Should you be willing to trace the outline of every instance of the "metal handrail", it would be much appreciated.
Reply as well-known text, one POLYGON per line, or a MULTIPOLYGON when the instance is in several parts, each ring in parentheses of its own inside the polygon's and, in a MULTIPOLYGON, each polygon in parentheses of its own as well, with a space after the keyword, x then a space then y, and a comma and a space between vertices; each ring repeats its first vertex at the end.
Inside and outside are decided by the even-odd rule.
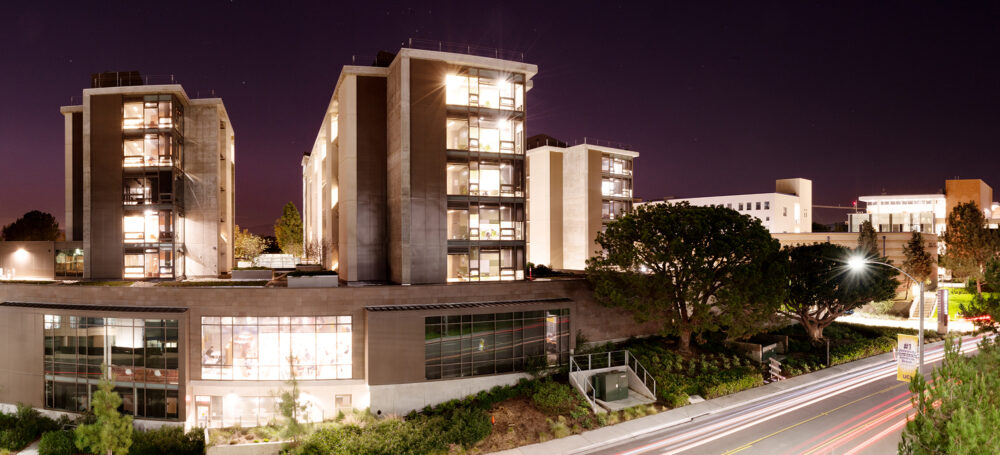
POLYGON ((627 350, 622 350, 618 351, 608 351, 604 353, 597 353, 574 355, 570 357, 570 372, 591 370, 597 368, 607 368, 619 366, 624 366, 632 370, 642 381, 644 386, 651 391, 654 397, 656 397, 656 380, 640 362, 638 359, 627 350), (616 362, 616 358, 618 353, 624 354, 624 362, 620 363, 616 362), (585 357, 587 361, 586 368, 583 368, 577 358, 581 359, 585 357), (600 359, 596 367, 594 364, 594 358, 600 359))

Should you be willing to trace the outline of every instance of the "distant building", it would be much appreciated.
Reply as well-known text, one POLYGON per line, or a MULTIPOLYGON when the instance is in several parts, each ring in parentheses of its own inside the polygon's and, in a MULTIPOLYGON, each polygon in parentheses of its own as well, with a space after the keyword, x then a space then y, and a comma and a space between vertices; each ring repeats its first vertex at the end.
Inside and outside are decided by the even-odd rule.
POLYGON ((670 199, 663 201, 653 201, 638 203, 636 205, 685 202, 697 206, 716 206, 732 209, 760 220, 764 227, 772 233, 807 233, 812 231, 812 181, 805 178, 777 179, 775 192, 706 197, 670 199))
POLYGON ((975 202, 990 222, 991 228, 996 228, 1000 218, 1000 203, 993 202, 993 189, 981 179, 946 180, 944 194, 884 195, 858 197, 860 201, 866 204, 865 213, 853 213, 848 216, 850 232, 858 232, 861 224, 865 221, 870 221, 877 232, 909 232, 913 231, 942 235, 946 227, 948 214, 960 203, 975 202))
POLYGON ((640 154, 629 150, 585 143, 569 147, 563 142, 548 136, 541 135, 528 138, 528 143, 537 145, 527 151, 528 186, 528 261, 537 264, 545 264, 555 269, 584 270, 586 260, 602 249, 595 242, 597 233, 603 231, 604 224, 632 210, 633 162, 640 154))
POLYGON ((179 84, 145 85, 137 72, 96 74, 92 78, 92 88, 83 90, 82 105, 61 107, 65 123, 66 234, 67 242, 78 242, 83 252, 83 279, 175 279, 185 277, 214 276, 231 271, 234 209, 234 132, 221 99, 190 99, 179 84))
POLYGON ((445 52, 405 48, 396 55, 382 54, 377 62, 380 66, 344 66, 311 151, 302 158, 305 250, 317 252, 325 266, 339 271, 340 280, 351 282, 388 282, 406 284, 516 280, 524 279, 525 256, 524 131, 526 93, 538 68, 534 65, 500 59, 445 52))

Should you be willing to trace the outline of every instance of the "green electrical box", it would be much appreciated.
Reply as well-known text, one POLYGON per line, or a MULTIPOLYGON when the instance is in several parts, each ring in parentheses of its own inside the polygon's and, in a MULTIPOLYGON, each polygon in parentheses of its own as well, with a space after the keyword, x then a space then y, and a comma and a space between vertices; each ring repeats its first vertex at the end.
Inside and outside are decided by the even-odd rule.
POLYGON ((605 401, 614 401, 628 398, 628 377, 626 372, 607 372, 592 376, 591 380, 596 392, 596 398, 605 401))

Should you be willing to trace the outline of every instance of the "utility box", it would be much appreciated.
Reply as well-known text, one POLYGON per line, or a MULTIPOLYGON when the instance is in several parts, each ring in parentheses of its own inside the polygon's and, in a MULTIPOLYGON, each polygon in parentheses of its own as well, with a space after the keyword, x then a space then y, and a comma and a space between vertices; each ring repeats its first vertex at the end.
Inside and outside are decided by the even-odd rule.
POLYGON ((618 371, 598 374, 592 376, 591 380, 596 392, 596 398, 605 401, 614 401, 628 398, 628 377, 626 372, 616 372, 618 371))

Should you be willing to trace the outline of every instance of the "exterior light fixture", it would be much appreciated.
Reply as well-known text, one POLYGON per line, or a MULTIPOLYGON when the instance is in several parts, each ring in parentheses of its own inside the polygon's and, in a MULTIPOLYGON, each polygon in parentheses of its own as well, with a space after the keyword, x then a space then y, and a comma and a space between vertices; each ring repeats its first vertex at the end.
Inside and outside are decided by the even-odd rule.
POLYGON ((14 255, 16 260, 19 261, 24 261, 28 259, 30 255, 24 248, 20 248, 15 251, 14 255))
POLYGON ((848 259, 847 263, 850 269, 854 272, 859 272, 865 269, 868 264, 885 266, 894 269, 914 281, 919 283, 919 305, 918 309, 919 317, 918 344, 918 349, 919 357, 917 370, 919 374, 923 374, 924 356, 924 319, 925 297, 924 299, 925 286, 924 281, 915 278, 901 269, 888 263, 871 260, 862 256, 857 255, 848 259))

